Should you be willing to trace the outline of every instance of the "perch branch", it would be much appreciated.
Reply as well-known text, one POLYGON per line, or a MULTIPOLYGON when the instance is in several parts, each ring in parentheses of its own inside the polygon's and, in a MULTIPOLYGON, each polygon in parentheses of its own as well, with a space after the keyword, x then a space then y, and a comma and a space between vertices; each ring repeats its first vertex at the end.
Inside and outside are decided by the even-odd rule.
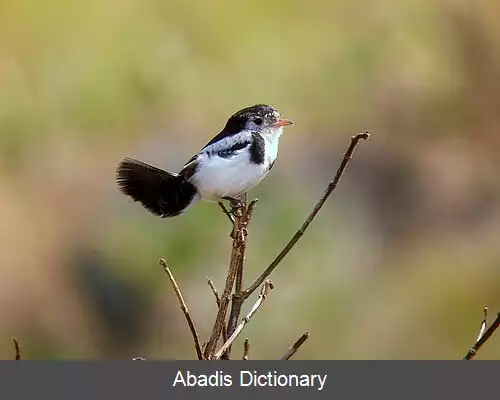
POLYGON ((257 311, 263 304, 269 291, 274 288, 273 284, 270 280, 266 280, 263 286, 260 294, 257 300, 249 312, 242 320, 233 333, 214 356, 214 359, 219 360, 226 351, 232 344, 239 335, 244 328, 250 321, 257 311))
POLYGON ((248 356, 250 348, 249 340, 247 337, 244 342, 244 351, 242 359, 244 360, 248 360, 248 356))
MULTIPOLYGON (((241 310, 244 300, 242 293, 243 291, 243 280, 245 259, 246 241, 242 245, 242 256, 238 268, 236 277, 234 294, 233 294, 231 306, 231 310, 227 329, 228 335, 232 334, 236 328, 240 316, 241 310)), ((248 232, 248 228, 253 212, 254 208, 258 201, 258 199, 253 199, 245 210, 243 217, 243 225, 245 232, 248 232)), ((221 358, 225 359, 229 359, 231 348, 229 347, 226 352, 226 354, 221 358)), ((244 202, 245 206, 247 203, 247 197, 245 193, 244 202)), ((227 338, 223 341, 226 342, 227 338)))
MULTIPOLYGON (((242 254, 240 258, 236 274, 235 285, 235 293, 239 293, 244 289, 242 288, 243 282, 243 270, 245 259, 244 253, 246 245, 246 241, 242 239, 241 243, 242 247, 242 254)), ((242 233, 247 234, 248 219, 247 214, 248 214, 247 203, 247 192, 242 197, 243 207, 242 222, 242 226, 244 230, 242 233)), ((229 334, 232 334, 231 327, 229 327, 229 334)))
POLYGON ((487 308, 485 308, 483 322, 482 320, 480 331, 480 335, 477 340, 475 344, 471 347, 463 359, 465 360, 469 360, 473 359, 479 350, 493 334, 500 325, 500 313, 498 313, 496 318, 490 326, 486 330, 487 321, 486 323, 488 313, 487 308), (481 331, 485 332, 481 335, 481 331))
POLYGON ((246 240, 245 230, 243 226, 243 215, 242 204, 238 204, 238 206, 234 208, 233 214, 235 218, 235 222, 233 228, 234 236, 229 268, 223 293, 220 299, 220 305, 214 324, 210 338, 204 352, 204 359, 211 359, 215 351, 215 348, 221 334, 223 325, 224 325, 230 300, 231 293, 234 285, 239 265, 244 252, 244 244, 246 240))
POLYGON ((177 297, 179 301, 181 309, 183 312, 190 329, 191 333, 193 337, 195 349, 199 360, 203 360, 203 355, 201 349, 198 334, 195 327, 194 323, 189 313, 188 309, 181 292, 179 287, 174 277, 164 259, 160 259, 159 262, 168 276, 177 297))
MULTIPOLYGON (((236 326, 239 316, 241 309, 242 302, 234 301, 241 297, 241 294, 243 290, 243 274, 245 258, 243 252, 243 257, 241 258, 236 277, 235 286, 235 296, 233 296, 233 301, 229 325, 228 331, 231 335, 236 326)), ((245 209, 242 222, 245 232, 249 232, 247 231, 253 212, 253 210, 259 199, 254 199, 245 209)), ((243 251, 245 250, 246 246, 246 240, 241 244, 244 246, 243 251)), ((246 207, 247 202, 245 193, 245 205, 246 207)))
POLYGON ((248 289, 246 289, 243 293, 244 298, 248 298, 265 280, 275 269, 304 234, 308 227, 320 210, 328 198, 337 186, 349 162, 358 143, 361 139, 365 140, 369 139, 370 136, 368 132, 359 133, 351 138, 351 142, 345 154, 333 180, 329 184, 324 194, 315 206, 312 211, 303 224, 284 248, 281 252, 267 268, 248 289))
POLYGON ((295 354, 308 338, 310 333, 306 331, 288 350, 282 357, 281 360, 289 360, 295 354))
MULTIPOLYGON (((210 287, 215 297, 218 308, 220 308, 220 298, 217 290, 212 280, 210 279, 208 279, 208 284, 210 287)), ((223 342, 227 341, 227 336, 228 338, 226 326, 224 325, 223 324, 222 331, 223 342)))
POLYGON ((12 338, 15 350, 15 360, 21 360, 21 354, 20 343, 16 338, 12 338))

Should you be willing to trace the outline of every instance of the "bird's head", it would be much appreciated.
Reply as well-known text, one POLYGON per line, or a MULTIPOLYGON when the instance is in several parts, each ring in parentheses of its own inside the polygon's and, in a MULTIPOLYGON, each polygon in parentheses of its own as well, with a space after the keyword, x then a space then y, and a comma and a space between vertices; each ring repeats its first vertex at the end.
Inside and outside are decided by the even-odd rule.
POLYGON ((244 130, 261 133, 265 135, 268 134, 272 135, 281 134, 283 127, 294 123, 290 120, 280 118, 280 114, 274 107, 267 105, 260 104, 241 109, 230 117, 226 125, 226 130, 230 130, 236 133, 237 132, 244 130))

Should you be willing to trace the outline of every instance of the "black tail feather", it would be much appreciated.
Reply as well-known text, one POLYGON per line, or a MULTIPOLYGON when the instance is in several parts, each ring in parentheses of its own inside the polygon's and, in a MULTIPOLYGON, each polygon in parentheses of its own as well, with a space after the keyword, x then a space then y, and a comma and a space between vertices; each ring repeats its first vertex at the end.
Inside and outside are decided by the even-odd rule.
POLYGON ((183 177, 177 174, 173 174, 137 160, 126 158, 119 164, 117 171, 117 183, 121 191, 136 201, 140 202, 149 212, 162 217, 170 217, 178 215, 184 211, 191 203, 197 194, 196 188, 183 177))

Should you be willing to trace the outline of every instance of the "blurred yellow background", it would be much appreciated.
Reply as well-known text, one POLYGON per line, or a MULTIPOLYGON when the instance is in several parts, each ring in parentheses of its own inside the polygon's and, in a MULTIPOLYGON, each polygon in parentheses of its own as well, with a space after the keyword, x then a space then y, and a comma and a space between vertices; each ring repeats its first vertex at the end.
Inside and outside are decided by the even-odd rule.
MULTIPOLYGON (((151 215, 117 191, 114 168, 123 156, 131 156, 175 172, 222 127, 233 111, 257 103, 271 103, 296 124, 282 136, 279 161, 269 176, 249 196, 260 198, 250 229, 246 282, 253 280, 277 254, 301 224, 333 176, 351 135, 369 129, 372 140, 361 143, 340 185, 305 235, 271 277, 276 287, 234 347, 234 356, 239 358, 244 337, 251 339, 250 359, 278 358, 305 329, 312 335, 295 358, 312 359, 461 359, 476 338, 484 304, 494 312, 500 309, 500 2, 459 0, 303 1, 101 0, 0 0, 0 358, 13 358, 12 335, 21 341, 23 358, 78 359, 146 357, 156 359, 195 358, 189 332, 168 281, 156 261, 164 256, 176 276, 204 341, 208 337, 217 308, 205 279, 210 276, 222 291, 231 246, 228 221, 214 204, 201 203, 179 218, 163 220, 151 215)), ((477 358, 500 358, 500 336, 493 336, 477 358)))

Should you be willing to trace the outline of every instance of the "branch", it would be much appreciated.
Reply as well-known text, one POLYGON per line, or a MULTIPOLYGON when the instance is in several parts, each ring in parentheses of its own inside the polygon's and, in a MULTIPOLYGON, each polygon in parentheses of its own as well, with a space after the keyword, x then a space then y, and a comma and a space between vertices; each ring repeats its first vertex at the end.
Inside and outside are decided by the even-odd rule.
POLYGON ((248 356, 250 347, 249 340, 247 337, 244 342, 244 351, 242 359, 244 360, 248 360, 248 356))
POLYGON ((288 350, 282 357, 281 360, 289 360, 295 354, 308 338, 310 333, 306 331, 288 350))
POLYGON ((469 360, 473 359, 479 350, 493 334, 500 325, 500 313, 498 313, 496 318, 486 331, 484 331, 485 327, 487 323, 487 314, 488 312, 486 307, 484 312, 485 316, 482 321, 480 330, 480 334, 476 342, 470 349, 463 359, 465 360, 469 360), (482 330, 485 333, 481 334, 482 330))
POLYGON ((21 356, 20 343, 16 338, 12 338, 14 344, 15 352, 15 360, 21 360, 21 356))
MULTIPOLYGON (((242 284, 243 286, 243 273, 244 261, 245 261, 244 257, 244 253, 240 258, 236 275, 235 286, 235 293, 240 293, 243 289, 242 284)), ((245 229, 243 234, 247 234, 247 228, 249 220, 247 216, 248 212, 247 205, 247 192, 243 196, 243 209, 244 211, 242 217, 242 229, 245 229)), ((243 246, 242 250, 244 251, 246 246, 246 241, 242 240, 241 245, 243 246)), ((231 328, 231 324, 230 322, 229 330, 229 334, 232 334, 231 328)))
POLYGON ((249 225, 251 218, 253 214, 253 211, 255 207, 259 200, 258 198, 253 199, 248 206, 245 217, 246 218, 245 222, 247 226, 249 225))
MULTIPOLYGON (((240 315, 242 306, 245 299, 243 295, 243 279, 245 259, 246 241, 242 245, 242 256, 238 268, 236 277, 234 294, 233 294, 231 306, 231 310, 227 329, 228 335, 232 335, 232 334, 236 328, 240 315)), ((243 227, 247 233, 248 232, 248 228, 253 212, 255 206, 259 200, 257 199, 253 199, 245 210, 243 217, 243 227)), ((225 359, 229 359, 231 348, 229 348, 223 358, 225 359)), ((245 206, 247 203, 247 197, 245 193, 244 202, 245 206)), ((225 341, 227 341, 227 337, 225 341)))
POLYGON ((271 281, 267 280, 262 287, 261 292, 257 300, 249 312, 246 317, 244 317, 233 333, 223 345, 219 351, 214 355, 214 359, 217 360, 221 357, 232 344, 239 335, 244 328, 250 321, 257 311, 262 305, 265 300, 269 290, 273 289, 274 287, 271 281))
POLYGON ((199 360, 203 360, 203 357, 201 349, 197 332, 192 319, 189 313, 188 309, 181 292, 179 287, 176 282, 174 277, 166 263, 164 259, 160 259, 159 262, 165 271, 169 278, 180 304, 181 309, 183 312, 190 329, 193 338, 196 351, 199 360))
POLYGON ((276 268, 303 235, 308 227, 320 210, 328 198, 337 186, 349 162, 358 143, 361 139, 365 140, 369 139, 370 136, 368 132, 359 133, 351 138, 351 143, 345 154, 333 180, 329 184, 324 194, 315 206, 310 214, 302 225, 282 251, 275 259, 250 287, 243 292, 244 297, 248 298, 265 280, 276 268))
POLYGON ((211 289, 213 293, 216 300, 217 306, 220 307, 220 298, 217 289, 216 289, 214 284, 212 280, 210 279, 208 279, 207 282, 211 289))
MULTIPOLYGON (((208 279, 208 284, 210 287, 215 297, 218 308, 220 308, 220 298, 217 290, 212 280, 210 279, 208 279)), ((226 326, 224 325, 223 324, 222 331, 223 342, 227 341, 227 336, 228 338, 226 326)))
POLYGON ((242 204, 235 208, 233 214, 235 218, 233 243, 229 268, 223 293, 220 299, 220 305, 214 324, 210 338, 204 352, 204 359, 211 359, 214 353, 217 342, 222 332, 222 328, 225 323, 226 316, 229 305, 231 293, 233 288, 241 258, 243 257, 244 245, 241 244, 246 242, 245 230, 243 227, 243 217, 242 204))
POLYGON ((483 311, 484 315, 483 319, 481 323, 480 328, 476 342, 483 336, 486 330, 488 322, 488 311, 489 311, 487 306, 485 306, 483 311))

